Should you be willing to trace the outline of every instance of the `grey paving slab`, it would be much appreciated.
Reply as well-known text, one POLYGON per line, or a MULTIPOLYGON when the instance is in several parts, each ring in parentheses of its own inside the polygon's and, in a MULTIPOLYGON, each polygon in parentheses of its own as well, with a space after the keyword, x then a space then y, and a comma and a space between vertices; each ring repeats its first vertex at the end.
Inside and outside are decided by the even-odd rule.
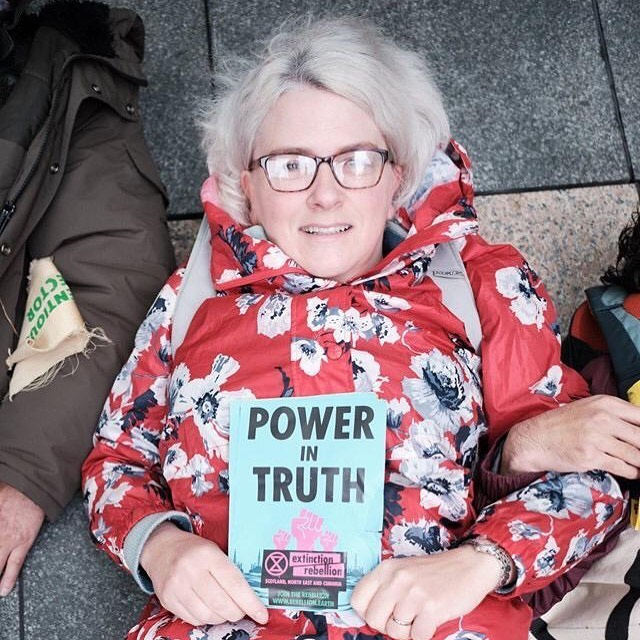
POLYGON ((629 179, 603 60, 591 0, 482 0, 464 3, 455 1, 426 2, 408 0, 375 2, 294 0, 277 0, 267 3, 255 0, 238 3, 233 0, 216 0, 212 5, 211 22, 217 54, 247 52, 289 13, 325 9, 328 13, 347 12, 367 14, 405 45, 421 48, 431 64, 444 96, 455 136, 469 149, 475 164, 477 185, 484 192, 629 179))
POLYGON ((19 638, 20 630, 19 586, 17 586, 6 598, 0 598, 0 640, 15 640, 19 638))
POLYGON ((95 549, 89 539, 86 522, 80 499, 76 498, 56 523, 46 525, 30 555, 23 571, 24 620, 24 639, 71 640, 122 640, 130 627, 134 625, 146 599, 129 576, 114 565, 105 554, 95 549))
POLYGON ((491 242, 512 244, 517 247, 541 277, 556 306, 563 335, 567 333, 571 316, 576 307, 584 300, 584 289, 599 283, 599 277, 607 267, 616 261, 618 233, 631 221, 632 213, 639 207, 638 192, 633 184, 594 187, 477 197, 476 202, 482 235, 491 242))
POLYGON ((636 0, 598 0, 603 29, 619 102, 622 118, 632 160, 636 181, 640 175, 640 103, 638 99, 640 95, 640 78, 638 71, 640 36, 640 3, 636 0))
POLYGON ((209 63, 204 0, 190 0, 186 2, 174 2, 170 0, 108 0, 112 6, 125 6, 136 10, 143 19, 146 29, 145 71, 149 80, 149 87, 142 91, 141 106, 146 136, 171 197, 170 211, 175 214, 201 210, 198 196, 206 171, 203 155, 199 150, 198 139, 194 122, 195 111, 204 96, 209 96, 209 63))

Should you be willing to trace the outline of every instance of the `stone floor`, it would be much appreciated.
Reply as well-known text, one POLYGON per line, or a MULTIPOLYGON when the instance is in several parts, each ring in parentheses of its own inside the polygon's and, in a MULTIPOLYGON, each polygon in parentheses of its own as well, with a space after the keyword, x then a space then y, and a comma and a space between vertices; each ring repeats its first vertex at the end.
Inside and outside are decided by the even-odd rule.
MULTIPOLYGON (((544 278, 558 304, 563 329, 585 286, 594 283, 602 268, 613 260, 618 232, 638 206, 637 176, 640 172, 640 78, 637 67, 640 38, 640 1, 628 0, 478 0, 474 2, 402 0, 376 2, 372 0, 273 0, 267 3, 256 0, 109 0, 110 4, 128 6, 140 12, 147 27, 146 68, 150 83, 142 99, 146 134, 171 195, 171 230, 179 257, 185 257, 197 226, 199 185, 206 174, 193 121, 198 109, 211 94, 210 70, 225 55, 246 53, 289 13, 311 10, 330 14, 356 12, 370 15, 401 42, 424 51, 444 95, 454 135, 469 151, 474 162, 482 231, 489 239, 516 243, 544 278)), ((18 588, 0 603, 0 639, 118 640, 135 621, 144 599, 127 576, 91 547, 77 500, 56 524, 46 526, 29 558, 18 588)))

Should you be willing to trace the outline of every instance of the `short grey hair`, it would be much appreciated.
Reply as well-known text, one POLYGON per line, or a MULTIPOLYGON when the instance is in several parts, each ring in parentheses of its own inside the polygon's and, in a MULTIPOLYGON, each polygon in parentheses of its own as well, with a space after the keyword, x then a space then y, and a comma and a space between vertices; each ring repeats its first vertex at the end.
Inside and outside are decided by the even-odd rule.
POLYGON ((423 59, 417 53, 400 47, 365 19, 353 17, 315 19, 309 16, 303 19, 285 21, 259 54, 251 58, 230 58, 214 76, 215 98, 202 110, 199 121, 209 172, 217 176, 221 205, 236 219, 247 224, 248 203, 240 185, 240 174, 250 164, 259 127, 279 97, 287 91, 306 86, 322 89, 348 99, 370 114, 383 135, 396 163, 403 168, 403 180, 395 199, 396 207, 404 206, 418 187, 436 150, 447 144, 450 136, 449 125, 440 94, 423 59))

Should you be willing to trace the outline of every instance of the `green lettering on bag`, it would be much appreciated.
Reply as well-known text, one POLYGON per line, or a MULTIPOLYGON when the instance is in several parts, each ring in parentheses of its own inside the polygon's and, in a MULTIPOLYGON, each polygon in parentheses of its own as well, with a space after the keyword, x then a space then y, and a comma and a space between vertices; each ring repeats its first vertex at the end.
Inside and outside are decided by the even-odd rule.
POLYGON ((50 314, 59 306, 64 303, 72 300, 73 296, 70 289, 62 277, 58 275, 56 278, 49 278, 45 281, 49 288, 41 287, 39 293, 35 298, 26 312, 27 321, 31 327, 29 334, 29 340, 34 341, 43 329, 50 314), (52 292, 53 294, 53 299, 46 300, 52 292))

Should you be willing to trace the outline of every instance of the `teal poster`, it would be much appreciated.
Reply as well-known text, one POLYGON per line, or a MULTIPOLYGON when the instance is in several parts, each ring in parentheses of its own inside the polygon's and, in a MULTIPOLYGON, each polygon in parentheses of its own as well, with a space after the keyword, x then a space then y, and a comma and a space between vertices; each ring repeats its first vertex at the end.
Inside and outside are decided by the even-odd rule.
POLYGON ((386 416, 386 404, 372 393, 347 393, 305 397, 234 401, 231 405, 229 466, 230 505, 229 555, 267 606, 290 609, 315 610, 348 610, 351 592, 360 578, 379 563, 383 508, 386 416))

